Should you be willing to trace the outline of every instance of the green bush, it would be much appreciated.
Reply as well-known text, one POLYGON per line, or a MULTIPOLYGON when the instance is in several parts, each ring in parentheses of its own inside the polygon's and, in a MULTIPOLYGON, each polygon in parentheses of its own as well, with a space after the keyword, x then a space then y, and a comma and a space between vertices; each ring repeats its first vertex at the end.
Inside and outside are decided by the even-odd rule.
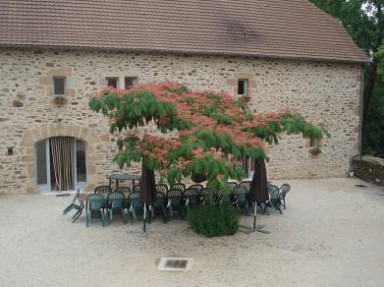
POLYGON ((193 209, 189 210, 187 216, 188 223, 192 230, 199 234, 202 234, 208 237, 213 237, 229 235, 233 235, 238 231, 239 227, 239 220, 238 215, 234 207, 229 203, 224 203, 219 205, 209 204, 205 204, 193 209))

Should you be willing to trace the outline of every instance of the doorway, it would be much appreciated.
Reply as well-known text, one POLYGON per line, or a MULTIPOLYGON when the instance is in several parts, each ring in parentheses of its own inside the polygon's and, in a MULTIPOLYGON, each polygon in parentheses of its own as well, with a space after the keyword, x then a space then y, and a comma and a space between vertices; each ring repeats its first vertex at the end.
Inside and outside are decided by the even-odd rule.
POLYGON ((71 137, 53 137, 36 142, 35 146, 36 158, 36 172, 37 186, 41 192, 58 191, 65 191, 74 190, 78 188, 84 188, 87 180, 86 157, 86 143, 82 140, 71 137))

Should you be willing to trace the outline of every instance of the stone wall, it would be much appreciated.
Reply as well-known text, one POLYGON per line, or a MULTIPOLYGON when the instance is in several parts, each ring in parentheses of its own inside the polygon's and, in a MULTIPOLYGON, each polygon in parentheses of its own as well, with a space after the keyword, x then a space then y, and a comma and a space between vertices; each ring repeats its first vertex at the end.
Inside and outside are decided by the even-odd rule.
MULTIPOLYGON (((175 55, 117 52, 28 49, 0 49, 0 110, 0 193, 37 192, 36 185, 34 143, 38 140, 55 136, 70 135, 86 141, 88 145, 88 190, 95 185, 106 183, 106 176, 117 168, 112 162, 115 145, 108 131, 108 120, 88 109, 88 100, 106 85, 106 77, 137 77, 139 82, 146 82, 158 80, 170 80, 183 82, 191 89, 209 89, 228 92, 235 96, 237 79, 242 78, 249 79, 250 106, 255 112, 276 111, 289 107, 297 110, 315 123, 325 123, 333 137, 322 142, 322 154, 315 156, 309 154, 309 141, 298 136, 282 137, 279 145, 269 147, 270 162, 268 168, 270 178, 304 178, 346 176, 351 156, 358 153, 361 67, 359 65, 253 58, 248 57, 175 55), (67 80, 67 103, 61 107, 53 105, 51 78, 56 76, 65 76, 67 80)), ((129 172, 139 172, 139 167, 134 167, 129 172)))

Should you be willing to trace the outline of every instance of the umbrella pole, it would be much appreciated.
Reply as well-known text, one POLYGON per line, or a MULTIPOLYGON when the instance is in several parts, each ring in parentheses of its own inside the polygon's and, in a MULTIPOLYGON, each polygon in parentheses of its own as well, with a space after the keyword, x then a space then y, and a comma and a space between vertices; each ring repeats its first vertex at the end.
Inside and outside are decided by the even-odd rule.
POLYGON ((143 220, 143 231, 146 232, 146 215, 147 211, 146 209, 146 205, 144 202, 143 220))
POLYGON ((256 224, 257 210, 257 201, 255 201, 254 204, 254 218, 253 225, 253 229, 256 229, 256 224))

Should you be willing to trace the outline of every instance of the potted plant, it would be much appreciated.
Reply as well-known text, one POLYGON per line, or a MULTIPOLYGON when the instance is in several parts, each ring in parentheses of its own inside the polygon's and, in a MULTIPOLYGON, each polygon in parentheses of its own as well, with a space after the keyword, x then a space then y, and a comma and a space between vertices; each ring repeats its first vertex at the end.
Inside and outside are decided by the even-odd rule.
POLYGON ((65 105, 67 101, 66 97, 62 96, 55 96, 53 100, 53 103, 57 106, 61 106, 65 105))
POLYGON ((240 100, 244 102, 244 103, 248 103, 250 100, 251 99, 250 96, 243 96, 239 98, 241 99, 240 100))

